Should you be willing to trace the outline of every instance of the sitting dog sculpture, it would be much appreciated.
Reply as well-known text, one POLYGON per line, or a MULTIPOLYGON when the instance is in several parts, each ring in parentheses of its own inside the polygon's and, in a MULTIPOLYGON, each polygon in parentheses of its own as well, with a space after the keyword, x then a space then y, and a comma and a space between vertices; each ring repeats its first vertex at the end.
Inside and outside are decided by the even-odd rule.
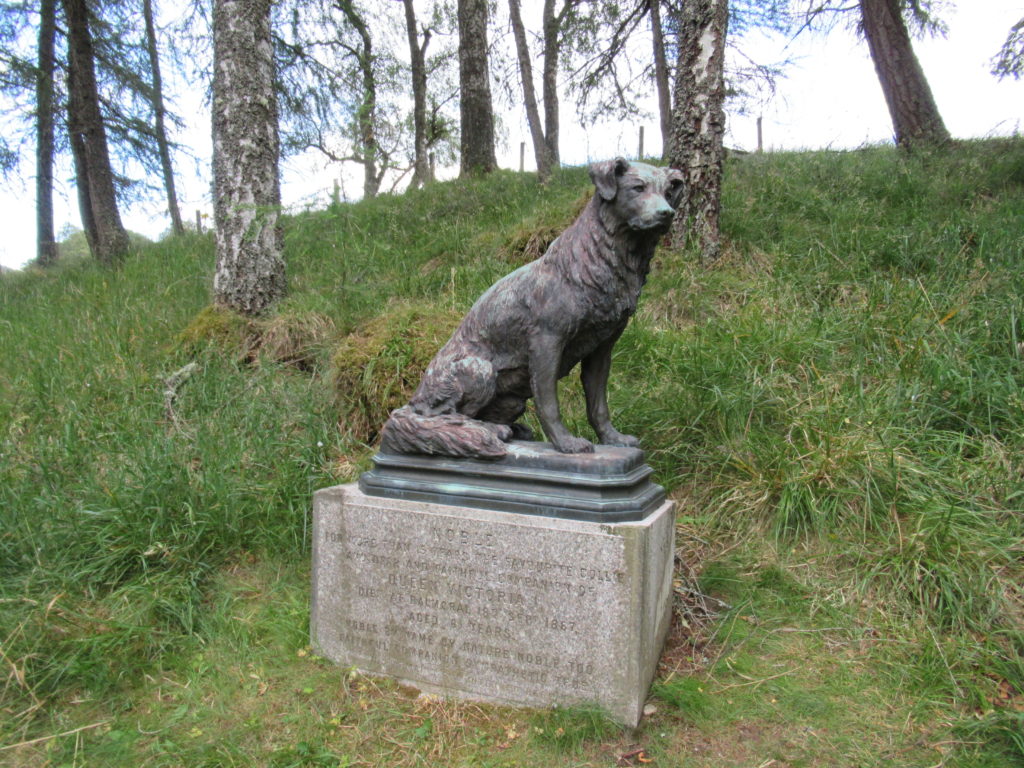
POLYGON ((545 436, 562 453, 593 452, 593 443, 571 434, 561 420, 556 383, 580 363, 588 419, 602 444, 636 447, 638 439, 615 430, 610 421, 606 392, 613 347, 636 308, 658 239, 667 232, 685 188, 681 172, 618 159, 593 164, 589 170, 597 192, 577 220, 553 242, 543 256, 500 279, 479 298, 446 344, 433 359, 409 404, 393 411, 382 431, 382 450, 398 453, 498 459, 507 453, 504 443, 512 439, 532 439, 532 431, 518 421, 532 395, 545 436))

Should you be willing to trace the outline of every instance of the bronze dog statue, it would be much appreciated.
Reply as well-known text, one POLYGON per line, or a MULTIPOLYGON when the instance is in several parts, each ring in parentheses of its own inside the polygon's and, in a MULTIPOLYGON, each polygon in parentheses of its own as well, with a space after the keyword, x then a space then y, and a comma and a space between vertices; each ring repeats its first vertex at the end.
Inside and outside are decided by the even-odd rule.
POLYGON ((589 172, 597 192, 577 220, 553 242, 543 256, 500 279, 478 299, 444 347, 435 355, 409 404, 393 411, 382 431, 382 451, 478 458, 499 458, 507 453, 504 441, 533 438, 529 428, 517 422, 531 396, 535 398, 538 417, 549 441, 562 453, 593 452, 593 443, 570 433, 561 420, 556 384, 580 362, 588 419, 602 444, 636 447, 638 439, 615 430, 610 421, 606 392, 613 347, 634 312, 658 239, 668 231, 685 187, 682 175, 675 170, 617 159, 592 165, 589 172))

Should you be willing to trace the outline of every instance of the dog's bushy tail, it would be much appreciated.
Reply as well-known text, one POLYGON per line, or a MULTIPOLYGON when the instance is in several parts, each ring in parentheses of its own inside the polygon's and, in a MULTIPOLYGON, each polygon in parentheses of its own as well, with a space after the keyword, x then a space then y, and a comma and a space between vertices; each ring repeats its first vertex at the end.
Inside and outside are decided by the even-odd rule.
POLYGON ((382 429, 381 449, 394 453, 438 455, 464 458, 495 459, 505 456, 508 452, 502 440, 512 435, 509 426, 480 421, 457 413, 430 416, 418 414, 407 405, 393 411, 382 429))

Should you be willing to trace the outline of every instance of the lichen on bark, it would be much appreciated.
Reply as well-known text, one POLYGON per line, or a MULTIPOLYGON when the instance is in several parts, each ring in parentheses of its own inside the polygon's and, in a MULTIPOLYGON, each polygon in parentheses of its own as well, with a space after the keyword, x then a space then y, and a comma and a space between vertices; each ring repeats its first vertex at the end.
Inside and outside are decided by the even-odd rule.
POLYGON ((214 301, 248 315, 260 314, 285 294, 286 283, 279 220, 280 192, 278 164, 279 144, 276 97, 273 89, 274 65, 270 31, 270 0, 215 0, 214 11, 213 157, 217 264, 214 279, 214 301))
POLYGON ((669 158, 670 165, 683 171, 687 184, 686 195, 674 222, 672 232, 673 241, 682 242, 690 233, 699 243, 703 261, 713 261, 721 253, 719 218, 724 153, 723 140, 725 127, 724 98, 724 53, 728 19, 727 0, 694 0, 683 4, 679 19, 679 44, 669 158))

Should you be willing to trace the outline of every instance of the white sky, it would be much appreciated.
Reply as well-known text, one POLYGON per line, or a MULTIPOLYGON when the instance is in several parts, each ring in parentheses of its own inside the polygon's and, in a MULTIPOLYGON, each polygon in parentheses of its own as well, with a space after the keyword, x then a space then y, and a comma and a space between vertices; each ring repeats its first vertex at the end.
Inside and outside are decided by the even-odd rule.
MULTIPOLYGON (((827 36, 805 35, 787 47, 784 39, 760 37, 745 40, 742 48, 755 59, 768 62, 788 58, 795 59, 773 100, 764 107, 763 134, 766 149, 844 149, 892 140, 891 121, 865 44, 843 29, 836 29, 827 36)), ((949 27, 948 37, 915 41, 915 48, 948 129, 957 139, 1019 134, 1024 113, 1024 81, 998 80, 990 74, 991 59, 1001 46, 1010 27, 1024 15, 1023 0, 975 0, 944 11, 943 17, 949 27)), ((561 153, 564 164, 576 165, 620 154, 636 155, 639 125, 645 125, 645 150, 650 153, 661 147, 657 118, 593 126, 585 131, 578 127, 571 103, 562 109, 561 153)), ((0 242, 0 264, 16 268, 35 256, 34 185, 31 176, 0 189, 5 235, 0 242)), ((199 158, 198 162, 179 157, 177 171, 183 216, 194 220, 196 210, 211 213, 208 170, 209 144, 209 115, 198 114, 188 138, 179 137, 199 158)), ((293 160, 282 166, 282 195, 286 206, 315 205, 326 200, 338 172, 320 159, 293 160)), ((527 141, 526 164, 532 170, 532 152, 524 114, 507 115, 508 145, 499 149, 499 165, 518 169, 520 141, 527 141)), ((121 211, 124 223, 130 229, 154 238, 169 227, 169 220, 156 203, 121 211)), ((756 148, 755 116, 729 113, 726 144, 737 149, 756 148)), ((57 232, 66 224, 80 225, 72 185, 62 184, 54 197, 57 232)), ((351 195, 360 188, 353 179, 344 182, 351 195)))

